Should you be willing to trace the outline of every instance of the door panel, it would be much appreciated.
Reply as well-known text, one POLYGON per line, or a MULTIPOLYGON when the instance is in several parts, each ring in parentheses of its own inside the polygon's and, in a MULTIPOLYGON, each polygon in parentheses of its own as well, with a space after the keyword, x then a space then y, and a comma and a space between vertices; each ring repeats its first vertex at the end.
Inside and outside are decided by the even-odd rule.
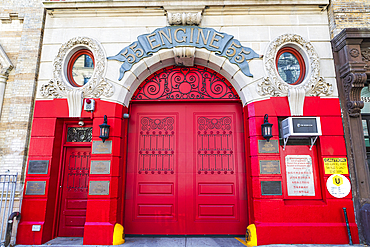
POLYGON ((126 194, 125 224, 126 234, 244 234, 247 224, 247 215, 243 135, 241 117, 241 106, 237 103, 190 103, 185 104, 177 103, 169 104, 132 104, 129 126, 129 139, 126 194))
POLYGON ((87 191, 89 174, 90 158, 90 147, 71 147, 66 149, 65 162, 64 167, 65 167, 63 179, 61 205, 59 229, 58 236, 65 237, 83 237, 84 227, 86 218, 87 196, 87 191))

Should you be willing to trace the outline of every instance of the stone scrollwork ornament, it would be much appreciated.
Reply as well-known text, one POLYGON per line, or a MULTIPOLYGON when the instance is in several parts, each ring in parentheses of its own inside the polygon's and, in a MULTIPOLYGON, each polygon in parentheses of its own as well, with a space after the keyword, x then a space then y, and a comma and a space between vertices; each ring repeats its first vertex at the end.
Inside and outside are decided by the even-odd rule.
POLYGON ((350 117, 359 117, 361 114, 361 110, 364 106, 364 102, 361 99, 361 91, 363 88, 367 79, 367 77, 366 73, 349 73, 344 77, 343 82, 348 111, 350 117))
POLYGON ((202 13, 201 11, 193 13, 194 12, 175 12, 177 13, 169 12, 167 13, 168 23, 171 25, 199 25, 201 21, 202 17, 202 13))
POLYGON ((81 91, 84 98, 85 97, 92 97, 97 98, 101 96, 111 97, 114 92, 113 84, 109 83, 104 77, 106 68, 106 55, 101 45, 96 40, 86 37, 76 37, 71 39, 60 47, 59 51, 54 60, 53 67, 53 78, 46 84, 42 85, 40 90, 43 97, 62 98, 67 97, 68 94, 73 91, 81 91), (79 49, 89 49, 93 54, 95 63, 94 64, 94 71, 89 81, 81 87, 73 87, 67 80, 65 73, 68 60, 72 53, 79 49))
POLYGON ((324 78, 320 77, 320 71, 319 58, 311 43, 304 40, 301 36, 294 34, 285 34, 280 36, 271 42, 264 57, 265 70, 268 76, 257 81, 257 91, 260 95, 265 96, 269 95, 272 96, 284 96, 288 95, 290 89, 303 89, 306 95, 311 95, 315 96, 324 95, 331 95, 333 92, 333 88, 332 84, 325 82, 324 78), (307 54, 306 65, 308 68, 308 72, 306 73, 306 77, 299 85, 290 85, 281 79, 276 68, 276 55, 280 48, 281 48, 286 46, 299 47, 299 49, 304 50, 307 54))

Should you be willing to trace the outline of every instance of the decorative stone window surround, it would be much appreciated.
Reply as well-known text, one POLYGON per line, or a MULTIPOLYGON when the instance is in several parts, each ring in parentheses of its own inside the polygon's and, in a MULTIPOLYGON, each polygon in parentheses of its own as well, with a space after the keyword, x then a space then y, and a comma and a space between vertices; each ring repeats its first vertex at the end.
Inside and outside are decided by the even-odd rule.
POLYGON ((82 103, 84 97, 91 97, 98 98, 103 95, 107 97, 112 96, 114 91, 113 84, 109 82, 104 78, 106 70, 106 63, 107 63, 105 51, 99 42, 91 38, 85 37, 75 37, 63 44, 60 48, 58 53, 53 62, 53 78, 48 83, 41 86, 41 95, 46 98, 67 98, 69 109, 69 117, 81 117, 82 103), (89 81, 81 87, 75 87, 69 82, 67 74, 68 64, 69 61, 74 54, 81 49, 85 49, 90 50, 93 54, 95 63, 94 71, 89 81))
POLYGON ((320 76, 320 65, 319 58, 314 48, 310 42, 308 42, 300 36, 296 34, 285 34, 278 37, 273 41, 270 44, 267 48, 264 58, 264 64, 267 77, 262 79, 258 84, 258 93, 261 95, 280 96, 284 96, 288 95, 290 89, 303 89, 306 95, 312 95, 317 96, 322 94, 327 96, 333 94, 333 86, 329 83, 325 82, 324 78, 320 76), (298 85, 290 85, 284 82, 281 77, 280 77, 276 68, 276 54, 282 47, 291 47, 297 50, 302 55, 306 65, 306 75, 304 80, 298 85))
POLYGON ((293 116, 299 116, 303 114, 304 99, 306 95, 316 96, 323 95, 328 96, 333 94, 333 86, 324 80, 324 78, 320 76, 320 65, 319 58, 312 44, 296 34, 283 34, 270 43, 264 57, 264 66, 267 76, 267 77, 260 79, 257 83, 257 91, 262 96, 288 96, 291 114, 293 116), (291 85, 285 82, 279 75, 276 65, 276 57, 279 50, 286 47, 290 47, 298 51, 302 55, 305 65, 306 70, 305 73, 305 77, 302 82, 296 85, 291 85))

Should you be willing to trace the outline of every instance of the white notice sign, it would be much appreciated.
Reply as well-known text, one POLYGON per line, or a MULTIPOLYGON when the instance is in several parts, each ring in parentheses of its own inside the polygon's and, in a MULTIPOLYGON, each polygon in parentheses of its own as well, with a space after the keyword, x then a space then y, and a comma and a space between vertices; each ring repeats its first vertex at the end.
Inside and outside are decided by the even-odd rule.
POLYGON ((350 181, 344 176, 340 174, 333 174, 328 178, 327 183, 326 185, 329 192, 333 197, 340 198, 346 197, 350 192, 351 186, 350 181))
POLYGON ((287 155, 285 158, 287 181, 288 196, 315 196, 315 190, 313 174, 312 161, 311 157, 308 155, 287 155))

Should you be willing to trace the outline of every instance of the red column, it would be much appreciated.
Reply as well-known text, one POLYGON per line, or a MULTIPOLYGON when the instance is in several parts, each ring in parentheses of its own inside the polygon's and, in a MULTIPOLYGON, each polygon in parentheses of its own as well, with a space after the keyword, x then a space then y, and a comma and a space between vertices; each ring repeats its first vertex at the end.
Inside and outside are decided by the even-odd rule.
POLYGON ((56 116, 68 116, 68 108, 65 100, 48 100, 46 101, 36 101, 28 155, 27 169, 23 197, 21 215, 21 221, 18 227, 17 238, 17 244, 42 244, 52 239, 55 219, 57 188, 62 139, 61 133, 63 132, 63 122, 58 120, 56 116), (28 170, 30 160, 45 161, 49 161, 46 174, 30 174, 28 170), (41 229, 37 231, 32 231, 32 226, 41 226, 41 229))
POLYGON ((121 105, 97 100, 93 123, 93 142, 91 158, 92 162, 97 161, 102 161, 110 163, 110 168, 108 173, 100 174, 90 172, 89 179, 89 189, 86 220, 84 231, 84 244, 90 245, 94 244, 105 245, 111 245, 113 238, 113 230, 116 223, 122 224, 122 218, 124 195, 125 161, 126 145, 127 119, 123 119, 123 113, 127 113, 128 109, 121 105), (99 146, 103 144, 99 137, 100 133, 100 129, 99 125, 103 123, 103 118, 105 114, 108 120, 107 122, 110 127, 110 133, 109 137, 104 144, 110 150, 99 149, 99 146))

